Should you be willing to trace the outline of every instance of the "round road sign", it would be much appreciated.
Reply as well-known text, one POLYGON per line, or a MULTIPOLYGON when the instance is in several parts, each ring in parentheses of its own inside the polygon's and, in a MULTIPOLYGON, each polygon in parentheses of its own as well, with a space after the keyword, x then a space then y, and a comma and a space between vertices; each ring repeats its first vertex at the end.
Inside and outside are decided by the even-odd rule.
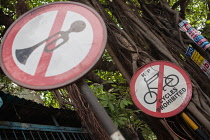
POLYGON ((170 62, 164 61, 155 61, 143 66, 136 72, 132 78, 130 85, 130 91, 133 101, 138 108, 147 114, 152 116, 161 118, 170 117, 175 115, 179 113, 186 107, 190 100, 192 95, 192 86, 191 81, 186 72, 182 69, 176 65, 170 62))
POLYGON ((71 83, 85 75, 97 62, 100 58, 105 48, 107 37, 107 31, 104 22, 98 13, 88 6, 74 2, 55 2, 35 8, 25 14, 13 23, 6 33, 1 44, 0 60, 2 69, 9 78, 18 84, 27 88, 40 90, 57 88, 71 83))

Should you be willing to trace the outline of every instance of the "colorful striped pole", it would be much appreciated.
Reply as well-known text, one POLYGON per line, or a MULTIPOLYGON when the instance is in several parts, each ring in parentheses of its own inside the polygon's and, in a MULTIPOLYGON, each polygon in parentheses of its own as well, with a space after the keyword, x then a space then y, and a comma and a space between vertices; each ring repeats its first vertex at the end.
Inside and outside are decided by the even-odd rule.
POLYGON ((199 128, 199 127, 186 113, 182 112, 181 115, 186 122, 199 136, 204 140, 209 140, 209 139, 205 133, 200 129, 202 128, 199 128))

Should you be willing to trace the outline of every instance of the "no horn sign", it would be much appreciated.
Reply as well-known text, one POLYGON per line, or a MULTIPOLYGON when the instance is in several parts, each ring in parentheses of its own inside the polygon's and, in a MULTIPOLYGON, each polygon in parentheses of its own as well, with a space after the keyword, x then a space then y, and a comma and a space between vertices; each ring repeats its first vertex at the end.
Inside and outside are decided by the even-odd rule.
POLYGON ((155 61, 143 66, 136 72, 132 78, 130 85, 130 91, 132 99, 136 106, 141 110, 147 114, 152 116, 161 118, 170 117, 175 115, 179 113, 186 107, 190 100, 192 95, 192 86, 191 81, 186 72, 178 66, 170 62, 164 61, 155 61))
POLYGON ((91 8, 83 4, 74 2, 54 2, 52 3, 40 6, 31 10, 15 21, 7 31, 1 44, 0 57, 1 66, 6 75, 12 80, 18 84, 27 88, 40 90, 57 88, 71 83, 83 76, 92 69, 101 57, 105 48, 107 37, 105 23, 97 12, 91 8))

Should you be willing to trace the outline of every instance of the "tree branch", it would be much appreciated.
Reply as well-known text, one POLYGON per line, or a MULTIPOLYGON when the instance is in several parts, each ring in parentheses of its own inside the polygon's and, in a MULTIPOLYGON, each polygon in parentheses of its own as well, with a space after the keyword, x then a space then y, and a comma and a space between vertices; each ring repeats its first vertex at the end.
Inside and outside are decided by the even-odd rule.
POLYGON ((123 66, 122 64, 116 56, 115 54, 109 45, 106 46, 108 47, 106 47, 109 53, 116 65, 118 69, 122 74, 126 80, 129 85, 131 78, 131 76, 123 66))
POLYGON ((4 31, 0 34, 3 36, 6 31, 9 27, 14 21, 12 17, 9 15, 4 14, 4 13, 0 7, 0 17, 1 21, 0 19, 0 25, 4 25, 5 27, 4 31))
POLYGON ((179 64, 175 58, 173 57, 169 51, 161 41, 152 33, 144 23, 140 20, 139 19, 133 12, 132 9, 129 8, 125 3, 120 0, 116 0, 116 2, 120 5, 123 10, 125 14, 126 15, 132 20, 140 27, 139 30, 141 27, 141 31, 140 31, 144 36, 147 39, 155 46, 157 50, 158 50, 167 57, 168 57, 169 60, 179 65, 179 64))
POLYGON ((17 17, 21 16, 22 15, 28 11, 29 11, 29 7, 28 6, 25 2, 25 0, 18 0, 17 3, 16 7, 16 11, 17 17))
POLYGON ((107 71, 118 71, 117 67, 116 66, 113 61, 108 62, 110 61, 100 60, 96 66, 95 69, 97 69, 107 71))

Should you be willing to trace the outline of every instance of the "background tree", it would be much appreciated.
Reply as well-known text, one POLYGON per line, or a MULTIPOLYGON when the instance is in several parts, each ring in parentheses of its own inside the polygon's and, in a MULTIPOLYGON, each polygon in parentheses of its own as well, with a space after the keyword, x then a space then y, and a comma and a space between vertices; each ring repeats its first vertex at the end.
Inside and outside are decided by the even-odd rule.
MULTIPOLYGON (((131 136, 126 139, 143 139, 142 134, 145 139, 156 139, 152 132, 156 135, 157 139, 201 139, 184 121, 180 114, 166 119, 159 119, 146 115, 135 107, 130 99, 129 90, 129 83, 133 74, 143 65, 155 60, 165 60, 173 62, 183 68, 189 75, 193 84, 193 96, 191 101, 185 111, 202 129, 209 137, 210 131, 210 103, 208 86, 209 82, 208 78, 201 70, 185 53, 189 44, 198 49, 200 53, 208 59, 208 53, 202 50, 184 33, 180 31, 178 23, 184 19, 188 20, 190 24, 202 31, 206 38, 209 39, 209 1, 191 0, 111 0, 73 0, 90 6, 97 10, 104 20, 106 24, 108 32, 108 42, 102 59, 97 66, 94 71, 90 72, 85 78, 92 89, 115 123, 126 136, 131 136)), ((46 3, 53 2, 52 0, 10 0, 6 1, 1 1, 0 19, 1 39, 5 32, 14 21, 18 17, 32 8, 46 3)), ((44 97, 56 97, 58 102, 56 106, 65 108, 70 107, 82 111, 74 105, 77 100, 69 92, 78 92, 75 84, 74 86, 53 91, 41 92, 44 97)), ((18 88, 1 73, 3 79, 2 84, 2 90, 10 91, 18 88)), ((80 102, 85 102, 82 98, 80 102)), ((80 117, 85 115, 80 114, 80 117)))

